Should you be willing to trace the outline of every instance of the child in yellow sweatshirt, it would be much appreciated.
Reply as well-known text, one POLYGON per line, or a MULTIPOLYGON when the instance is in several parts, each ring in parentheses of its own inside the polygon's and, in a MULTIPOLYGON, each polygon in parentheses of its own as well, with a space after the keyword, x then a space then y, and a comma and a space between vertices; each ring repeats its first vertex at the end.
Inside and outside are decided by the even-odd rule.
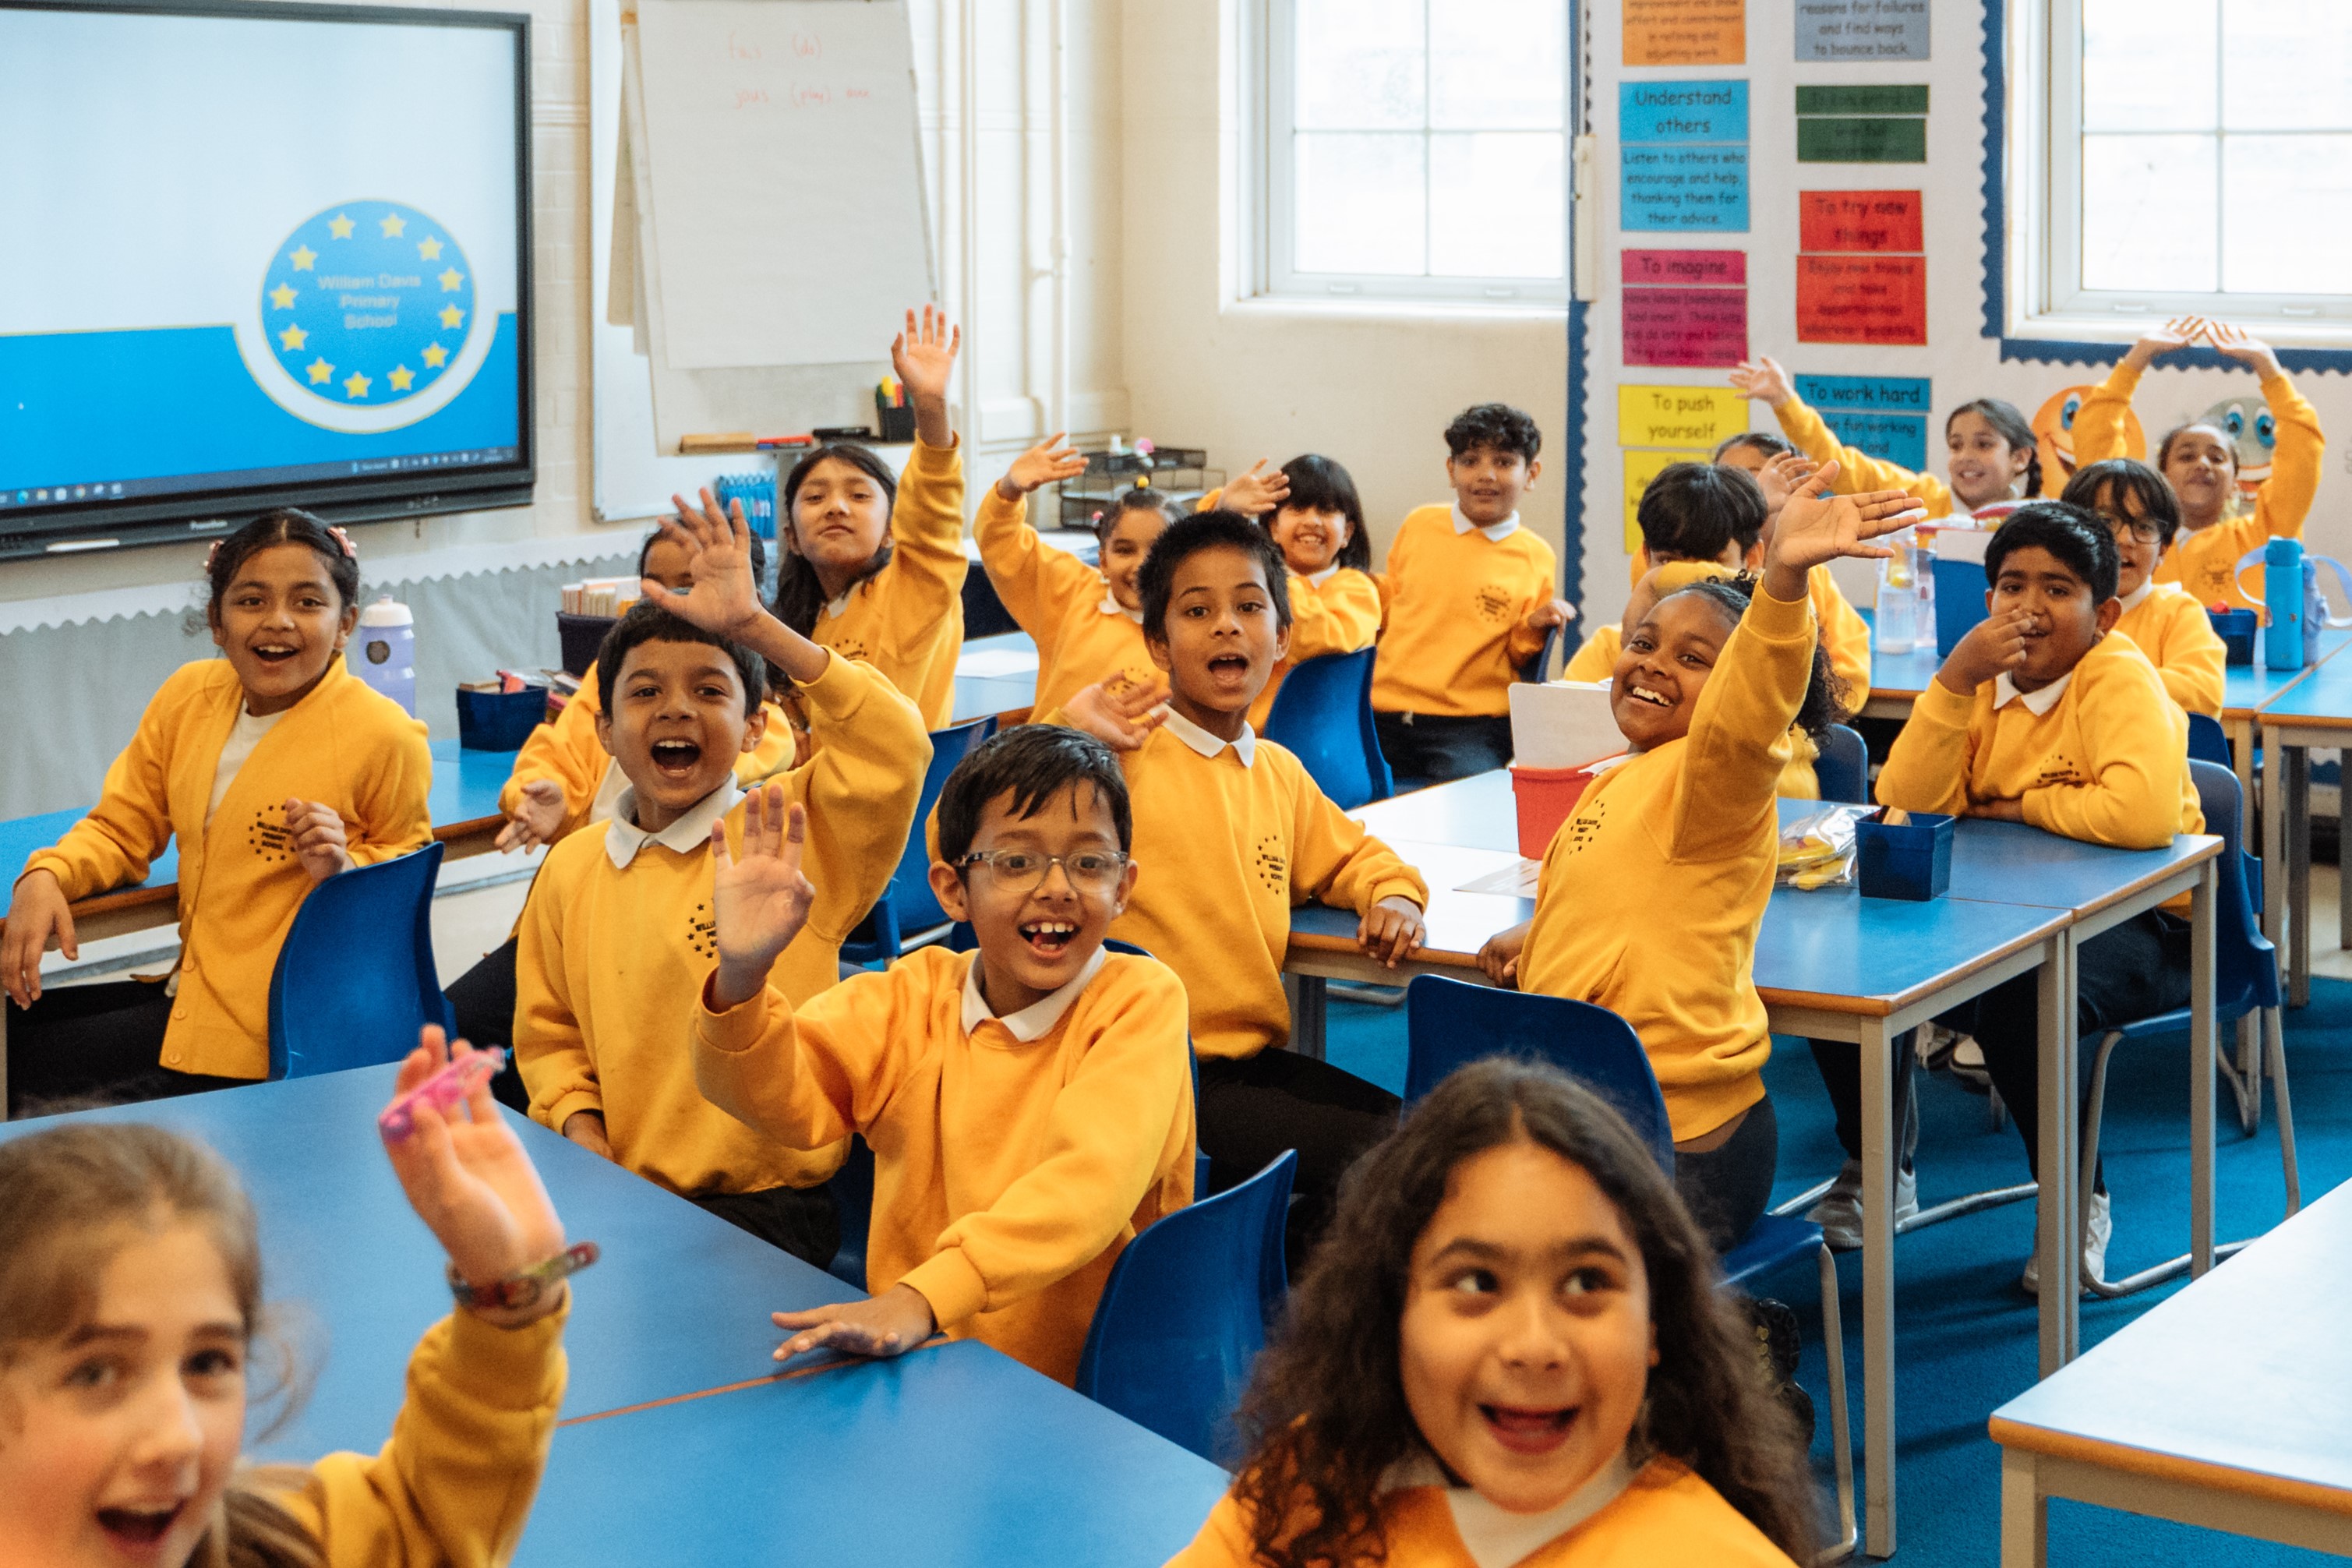
POLYGON ((1711 1568, 1795 1568, 1821 1549, 1811 1468, 1790 1414, 1757 1374, 1753 1338, 1734 1297, 1717 1287, 1712 1253, 1648 1149, 1611 1107, 1549 1066, 1495 1058, 1455 1071, 1350 1175, 1331 1235, 1291 1299, 1284 1329, 1255 1367, 1241 1421, 1255 1437, 1229 1492, 1169 1568, 1465 1568, 1469 1565, 1705 1564, 1711 1568))
POLYGON ((1420 507, 1402 522, 1387 553, 1388 621, 1381 641, 1371 697, 1379 739, 1400 790, 1504 767, 1511 757, 1507 689, 1553 631, 1573 620, 1576 610, 1557 595, 1557 559, 1549 544, 1520 525, 1517 504, 1539 475, 1540 432, 1528 414, 1490 403, 1465 410, 1446 428, 1447 476, 1457 495, 1453 505, 1420 507))
POLYGON ((1675 1182, 1718 1248, 1746 1235, 1768 1200, 1778 1152, 1775 1117, 1760 1071, 1771 1050, 1765 1010, 1751 978, 1756 937, 1774 880, 1778 836, 1774 791, 1790 752, 1790 731, 1810 704, 1823 701, 1817 672, 1823 663, 1806 586, 1811 569, 1838 557, 1885 554, 1869 541, 1913 521, 1916 499, 1897 492, 1832 497, 1838 468, 1827 463, 1786 504, 1751 598, 1724 582, 1702 582, 1660 599, 1622 650, 1612 680, 1612 712, 1634 754, 1591 785, 1545 851, 1533 920, 1489 940, 1480 963, 1496 983, 1592 1003, 1620 1014, 1639 1034, 1662 1088, 1677 1152, 1675 1182))
MULTIPOLYGON (((732 763, 762 740, 764 670, 760 653, 642 601, 609 634, 598 656, 605 688, 598 731, 629 781, 610 819, 560 842, 541 868, 520 921, 513 1039, 533 1119, 821 1268, 838 1246, 838 1215, 824 1183, 846 1152, 837 1141, 804 1152, 778 1145, 710 1106, 697 1090, 675 1024, 690 1011, 711 951, 712 835, 747 831, 732 763)), ((769 619, 820 742, 812 759, 775 784, 811 816, 824 898, 782 960, 778 982, 798 1002, 836 983, 840 943, 887 885, 908 836, 930 748, 919 714, 877 671, 812 644, 769 619)), ((697 560, 707 572, 721 557, 717 549, 697 560)))
POLYGON ((7 1027, 9 1109, 92 1096, 142 1100, 267 1077, 268 988, 278 951, 309 889, 344 869, 401 856, 428 842, 427 797, 432 769, 424 725, 350 674, 341 655, 358 616, 359 565, 346 538, 305 512, 281 509, 257 518, 215 545, 207 563, 209 626, 224 658, 183 665, 152 699, 130 743, 109 769, 98 805, 53 847, 34 853, 15 886, 0 945, 0 984, 21 1010, 7 1027), (181 959, 170 982, 125 981, 43 993, 38 966, 47 945, 79 955, 70 904, 140 880, 176 837, 181 959))
MULTIPOLYGON (((405 1402, 378 1454, 336 1453, 306 1468, 251 1466, 239 1458, 264 1309, 256 1215, 232 1171, 212 1152, 164 1129, 133 1122, 69 1121, 0 1144, 0 1404, 9 1414, 0 1453, 0 1535, 10 1564, 319 1564, 325 1568, 402 1568, 505 1563, 519 1542, 547 1456, 567 1376, 561 1336, 570 1300, 564 1232, 522 1144, 479 1087, 462 1110, 418 1108, 413 1131, 384 1146, 411 1205, 447 1251, 453 1277, 471 1299, 428 1331, 410 1358, 405 1402)), ((396 1096, 413 1090, 446 1061, 439 1029, 429 1028, 395 1079, 396 1096)))
MULTIPOLYGON (((2237 578, 2237 562, 2273 536, 2300 536, 2324 469, 2326 444, 2314 407, 2294 387, 2270 345, 2231 325, 2187 317, 2140 339, 2080 407, 2074 436, 2078 461, 2085 465, 2126 455, 2125 428, 2134 394, 2147 366, 2158 357, 2201 340, 2257 374, 2275 445, 2249 515, 2230 515, 2247 478, 2240 472, 2241 435, 2203 418, 2176 426, 2161 441, 2155 464, 2177 494, 2184 531, 2157 569, 2158 583, 2179 583, 2200 606, 2252 607, 2237 578)), ((2263 593, 2262 569, 2250 566, 2246 583, 2254 594, 2263 593)))
POLYGON ((2123 610, 2115 629, 2138 646, 2158 669, 2167 693, 2187 711, 2220 719, 2225 695, 2226 649, 2203 606, 2179 583, 2158 581, 2165 556, 2179 533, 2179 513, 2175 492, 2158 471, 2132 458, 2113 458, 2084 466, 2070 479, 2060 499, 2098 515, 2111 528, 2118 555, 2117 597, 2123 610))
POLYGON ((1265 531, 1235 512, 1211 510, 1171 524, 1146 560, 1141 581, 1150 647, 1169 685, 1117 700, 1100 685, 1083 692, 1064 715, 1120 749, 1134 805, 1136 857, 1146 870, 1113 934, 1159 956, 1183 979, 1201 1069, 1201 1138, 1218 1192, 1250 1177, 1286 1149, 1298 1152, 1288 1256, 1302 1264, 1346 1165, 1394 1124, 1397 1099, 1336 1067, 1287 1049, 1291 1018, 1282 983, 1293 905, 1312 900, 1358 913, 1360 947, 1393 968, 1419 944, 1428 889, 1418 873, 1327 798, 1292 752, 1255 734, 1244 716, 1287 646, 1286 571, 1279 550, 1265 531))
POLYGON ((1380 591, 1370 574, 1370 548, 1360 500, 1352 477, 1342 465, 1315 453, 1292 458, 1271 475, 1260 475, 1256 468, 1202 500, 1204 511, 1212 501, 1261 521, 1281 549, 1288 574, 1287 591, 1293 616, 1289 648, 1246 717, 1253 728, 1263 731, 1282 683, 1290 669, 1307 659, 1371 647, 1380 633, 1384 612, 1380 591))
POLYGON ((866 1300, 773 1315, 787 1335, 779 1361, 824 1344, 865 1354, 898 1354, 940 1331, 981 1340, 1066 1384, 1073 1380, 1096 1305, 1118 1253, 1154 1219, 1192 1201, 1194 1139, 1181 986, 1155 959, 1105 952, 1105 933, 1136 884, 1126 785, 1109 752, 1089 737, 1051 725, 1023 725, 975 748, 948 777, 939 800, 931 886, 946 911, 971 925, 979 951, 965 955, 929 946, 800 1004, 768 976, 822 894, 802 874, 804 813, 772 788, 752 805, 740 859, 714 839, 716 960, 691 1016, 693 1070, 710 1100, 784 1145, 812 1149, 861 1132, 877 1154, 866 1300))
MULTIPOLYGON (((2129 848, 2156 848, 2204 826, 2188 760, 2186 719, 2144 653, 2128 638, 2111 635, 2120 616, 2115 535, 2096 515, 2063 502, 2036 502, 2014 512, 1987 545, 1988 616, 1953 648, 1892 748, 1876 786, 1880 802, 1911 810, 2015 821, 2075 839, 2129 848)), ((2079 1034, 2087 1040, 2116 1023, 2182 1006, 2189 1000, 2188 922, 2171 910, 2149 910, 2081 944, 2076 954, 2079 1034)), ((2023 1141, 2030 1170, 2037 1163, 2038 990, 2032 972, 1999 985, 1941 1021, 1974 1036, 2023 1141)), ((2100 1278, 2109 1227, 2107 1194, 2097 1178, 2084 1232, 2084 1271, 2100 1278)), ((1859 1083, 1834 1079, 1822 1058, 1833 1100, 1858 1103, 1859 1083)), ((1897 1083, 1906 1078, 1908 1051, 1897 1050, 1897 1083)), ((2037 1272, 2029 1261, 2023 1283, 2032 1290, 2037 1272)))

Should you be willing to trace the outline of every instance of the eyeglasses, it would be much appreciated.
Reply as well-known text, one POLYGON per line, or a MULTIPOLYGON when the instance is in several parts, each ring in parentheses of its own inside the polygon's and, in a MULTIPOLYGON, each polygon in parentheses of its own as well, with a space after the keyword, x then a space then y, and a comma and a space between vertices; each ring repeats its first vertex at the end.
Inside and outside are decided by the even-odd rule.
POLYGON ((969 852, 958 864, 962 867, 987 865, 998 884, 1007 892, 1026 893, 1040 886, 1054 865, 1060 865, 1072 888, 1086 894, 1107 891, 1116 885, 1131 857, 1122 852, 1090 850, 1066 856, 1049 856, 1024 850, 996 850, 969 852))
POLYGON ((2142 543, 2157 543, 2160 539, 2163 531, 2159 524, 2153 520, 2119 518, 2110 514, 2101 514, 2119 542, 2128 538, 2142 543))

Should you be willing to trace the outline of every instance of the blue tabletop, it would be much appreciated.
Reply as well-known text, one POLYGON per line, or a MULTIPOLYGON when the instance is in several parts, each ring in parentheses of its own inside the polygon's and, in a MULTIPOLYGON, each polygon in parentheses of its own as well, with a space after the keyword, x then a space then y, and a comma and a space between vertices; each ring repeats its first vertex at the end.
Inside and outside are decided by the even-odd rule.
POLYGON ((961 646, 954 688, 952 721, 957 722, 1030 707, 1034 704, 1038 667, 1035 646, 1027 634, 1017 631, 969 640, 961 646))
MULTIPOLYGON (((55 844, 86 812, 86 808, 54 812, 0 821, 0 915, 4 915, 14 882, 22 875, 26 861, 34 852, 55 844)), ((170 842, 151 867, 149 875, 138 887, 168 886, 176 880, 177 845, 170 842)))
POLYGON ((2285 720, 2328 724, 2330 721, 2352 728, 2352 658, 2340 665, 2332 659, 2303 673, 2305 678, 2288 685, 2263 704, 2259 712, 2264 722, 2285 720))
POLYGON ((1191 1540, 1227 1484, 1223 1471, 987 1348, 969 1341, 918 1350, 893 1361, 842 1368, 560 1429, 515 1564, 693 1563, 698 1568, 782 1568, 790 1564, 1087 1564, 1091 1568, 1155 1568, 1191 1540))
POLYGON ((1942 662, 1932 639, 1903 654, 1886 654, 1873 647, 1871 682, 1873 695, 1918 694, 1932 681, 1942 662))
MULTIPOLYGON (((373 1120, 389 1098, 394 1068, 384 1067, 268 1083, 142 1105, 76 1113, 79 1118, 150 1122, 203 1139, 239 1170, 260 1218, 267 1299, 292 1304, 321 1331, 312 1350, 319 1375, 314 1394, 296 1418, 253 1450, 270 1458, 308 1461, 331 1449, 380 1447, 402 1400, 406 1363, 417 1338, 451 1308, 440 1247, 411 1210, 379 1145, 373 1120)), ((579 1278, 567 1338, 572 1375, 562 1414, 577 1417, 770 1375, 778 1336, 766 1314, 856 1298, 855 1289, 524 1119, 504 1111, 519 1129, 572 1238, 597 1241, 604 1260, 579 1278)), ((0 1123, 0 1138, 22 1136, 64 1118, 0 1123)))

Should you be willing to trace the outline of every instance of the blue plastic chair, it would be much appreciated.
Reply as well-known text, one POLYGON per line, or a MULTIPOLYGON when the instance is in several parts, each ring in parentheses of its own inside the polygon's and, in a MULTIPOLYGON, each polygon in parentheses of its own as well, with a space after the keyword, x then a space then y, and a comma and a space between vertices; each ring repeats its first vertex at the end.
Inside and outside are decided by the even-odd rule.
POLYGON ((2188 754, 2192 760, 2210 763, 2225 768, 2234 768, 2234 757, 2225 731, 2218 720, 2202 713, 2189 713, 2188 717, 2188 754))
POLYGON ((268 1078, 278 1079, 399 1061, 416 1047, 421 1026, 431 1023, 455 1033, 455 1016, 438 984, 431 941, 430 911, 444 847, 437 840, 413 853, 342 872, 311 889, 299 907, 278 955, 268 991, 268 1078))
MULTIPOLYGON (((2217 1029, 2259 1014, 2261 1051, 2234 1067, 2221 1052, 2221 1071, 2241 1101, 2242 1125, 2251 1134, 2259 1124, 2264 1062, 2275 1084, 2287 1218, 2301 1205, 2283 1030, 2283 996, 2273 944, 2258 929, 2242 849, 2242 801, 2237 777, 2226 765, 2192 759, 2190 767, 2200 795, 2206 832, 2221 837, 2225 845, 2217 864, 2214 1011, 2217 1029)), ((2191 1010, 2185 1006, 2127 1023, 2104 1035, 2094 1060, 2081 1161, 2081 1194, 2086 1217, 2099 1154, 2101 1124, 2110 1058, 2121 1043, 2183 1033, 2191 1026, 2191 1010)), ((2185 1254, 2115 1281, 2084 1279, 2085 1289, 2108 1299, 2132 1293, 2186 1271, 2191 1259, 2185 1254)), ((2246 1244, 2241 1241, 2215 1250, 2224 1257, 2246 1244)))
POLYGON ((925 774, 905 850, 889 883, 866 917, 841 945, 840 959, 855 965, 889 964, 908 950, 939 939, 950 923, 929 886, 929 856, 925 829, 948 776, 971 751, 994 732, 996 721, 992 715, 931 732, 932 755, 925 774))
MULTIPOLYGON (((1641 1041, 1630 1024, 1609 1010, 1581 1002, 1420 975, 1407 986, 1408 1054, 1404 1100, 1408 1108, 1431 1092, 1449 1073, 1473 1061, 1501 1055, 1546 1062, 1570 1075, 1620 1111, 1671 1178, 1675 1164, 1673 1137, 1661 1090, 1641 1041)), ((1797 1261, 1811 1258, 1819 1269, 1843 1542, 1822 1554, 1823 1563, 1851 1552, 1857 1538, 1839 1289, 1833 1258, 1816 1224, 1768 1213, 1720 1259, 1723 1284, 1744 1289, 1797 1261)))
POLYGON ((1861 734, 1844 724, 1832 725, 1821 741, 1815 770, 1822 801, 1850 804, 1869 804, 1867 748, 1861 734))
POLYGON ((1114 1265, 1093 1318, 1074 1383, 1077 1392, 1207 1459, 1231 1456, 1230 1421, 1281 1299, 1283 1226, 1297 1163, 1296 1152, 1285 1152, 1248 1182, 1160 1217, 1133 1239, 1114 1265))
POLYGON ((1289 671, 1276 693, 1265 727, 1265 736, 1295 753, 1327 796, 1345 811, 1389 797, 1393 792, 1393 779, 1378 741, 1370 699, 1376 648, 1369 647, 1350 653, 1328 655, 1301 662, 1289 671))
POLYGON ((1573 635, 1570 628, 1556 626, 1548 630, 1544 644, 1532 658, 1516 671, 1519 679, 1527 683, 1538 684, 1548 679, 1555 653, 1562 648, 1567 636, 1573 635))

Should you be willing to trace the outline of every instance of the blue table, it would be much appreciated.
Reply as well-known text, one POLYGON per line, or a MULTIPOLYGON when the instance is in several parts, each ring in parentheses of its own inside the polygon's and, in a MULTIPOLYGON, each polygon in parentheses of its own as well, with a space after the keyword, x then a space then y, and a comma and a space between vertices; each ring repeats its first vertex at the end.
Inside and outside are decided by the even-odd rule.
POLYGON ((1223 1470, 983 1346, 964 1342, 919 1349, 894 1361, 860 1364, 560 1429, 516 1565, 696 1563, 697 1568, 782 1568, 782 1564, 1077 1564, 1155 1568, 1192 1539, 1227 1484, 1223 1470))
POLYGON ((1025 633, 1014 632, 968 640, 961 649, 959 672, 955 679, 952 721, 958 723, 983 717, 1016 711, 1024 712, 1034 705, 1037 671, 1034 643, 1025 633), (1013 669, 1006 667, 1025 654, 1026 669, 1013 669), (966 674, 961 671, 967 662, 984 673, 966 674))
MULTIPOLYGON (((317 1385, 303 1411, 255 1451, 269 1458, 307 1461, 337 1447, 373 1452, 386 1437, 403 1396, 407 1357, 422 1332, 451 1309, 440 1247, 409 1207, 378 1142, 373 1119, 390 1098, 394 1067, 299 1079, 60 1118, 0 1123, 0 1140, 73 1119, 150 1122, 203 1139, 239 1170, 260 1217, 267 1300, 292 1304, 324 1331, 317 1385)), ((520 1116, 502 1110, 521 1134, 572 1237, 597 1241, 604 1261, 580 1278, 567 1338, 572 1373, 562 1415, 588 1416, 772 1375, 777 1335, 766 1314, 853 1298, 854 1289, 520 1116)))
MULTIPOLYGON (((2278 943, 2286 964, 2290 1004, 2300 1006, 2309 1000, 2309 749, 2352 745, 2352 660, 2329 660, 2302 672, 2262 706, 2256 719, 2263 742, 2274 758, 2273 776, 2281 810, 2263 812, 2264 921, 2266 933, 2278 943)), ((2339 879, 2339 943, 2352 930, 2352 879, 2339 879)))

